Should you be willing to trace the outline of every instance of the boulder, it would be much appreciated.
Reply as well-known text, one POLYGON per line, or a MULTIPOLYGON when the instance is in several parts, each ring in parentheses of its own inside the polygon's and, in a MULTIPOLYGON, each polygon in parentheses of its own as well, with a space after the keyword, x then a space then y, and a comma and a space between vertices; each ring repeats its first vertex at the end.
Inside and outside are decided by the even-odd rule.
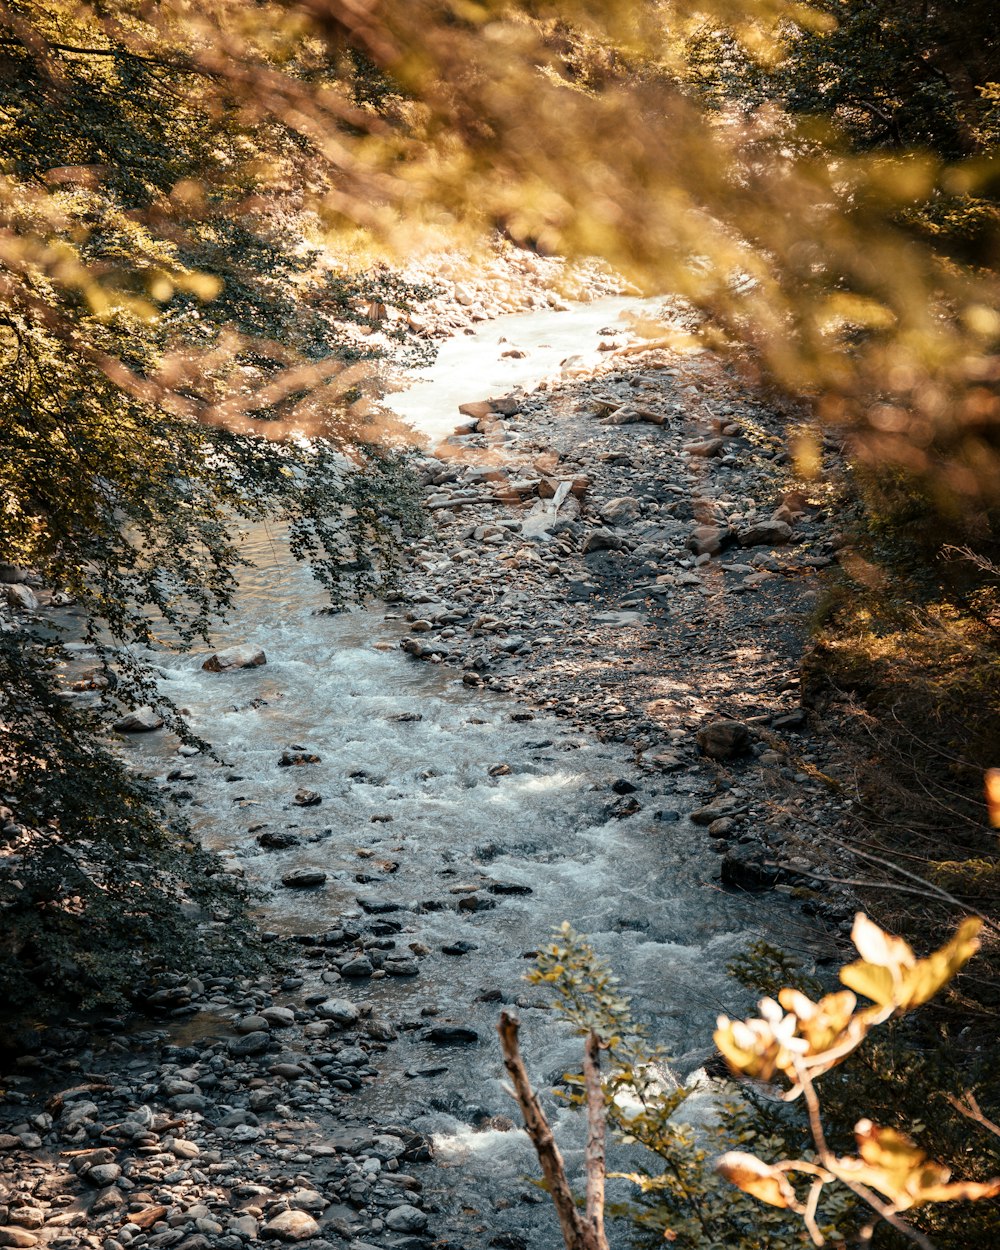
POLYGON ((8 605, 16 610, 27 611, 36 611, 39 606, 38 598, 32 589, 25 585, 14 583, 7 583, 2 586, 3 595, 8 605))
POLYGON ((260 1230, 261 1237, 291 1241, 302 1241, 318 1236, 320 1227, 316 1220, 304 1210, 288 1209, 271 1218, 260 1230))
POLYGON ((723 857, 721 868, 722 884, 733 889, 749 892, 760 892, 772 889, 779 879, 779 869, 769 861, 761 847, 738 845, 728 849, 723 857))
POLYGON ((159 716, 152 707, 143 707, 126 714, 114 722, 113 728, 120 733, 141 733, 150 732, 162 728, 164 724, 163 718, 159 716))
POLYGON ((698 744, 703 754, 713 759, 724 761, 744 754, 750 749, 752 738, 749 728, 741 722, 724 719, 714 721, 700 729, 696 736, 698 744))
POLYGON ((202 665, 203 670, 213 672, 223 672, 235 669, 249 668, 262 666, 267 662, 265 653, 262 649, 251 646, 236 646, 216 653, 209 657, 202 665))
POLYGON ((739 543, 742 547, 761 546, 775 546, 787 544, 792 536, 792 528, 786 521, 771 518, 754 524, 738 532, 737 537, 739 543))
POLYGON ((393 1232, 400 1233, 418 1233, 426 1229, 428 1221, 426 1214, 410 1204, 403 1204, 389 1210, 385 1217, 386 1226, 393 1232))
POLYGON ((299 868, 284 874, 281 879, 283 885, 287 888, 298 889, 313 888, 324 885, 328 876, 323 870, 304 868, 299 868))

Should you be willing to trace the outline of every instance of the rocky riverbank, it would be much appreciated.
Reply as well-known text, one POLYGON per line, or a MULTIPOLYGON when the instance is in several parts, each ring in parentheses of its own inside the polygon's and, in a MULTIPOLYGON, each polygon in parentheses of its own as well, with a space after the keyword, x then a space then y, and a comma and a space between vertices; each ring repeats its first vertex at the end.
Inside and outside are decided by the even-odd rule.
MULTIPOLYGON (((492 700, 490 714, 526 729, 488 764, 485 786, 546 779, 555 752, 578 753, 595 735, 610 745, 589 776, 594 794, 571 799, 569 838, 583 842, 584 817, 610 823, 644 849, 635 880, 697 870, 698 884, 769 893, 775 915, 789 915, 789 894, 829 922, 830 944, 846 913, 847 897, 825 893, 797 841, 804 826, 835 828, 843 808, 822 777, 834 769, 798 692, 798 660, 820 573, 836 556, 828 500, 791 479, 779 419, 709 358, 639 350, 618 324, 607 327, 603 365, 595 370, 567 363, 559 379, 527 394, 470 395, 463 428, 421 464, 432 530, 411 548, 404 588, 385 613, 385 635, 451 682, 492 700)), ((230 862, 302 897, 336 880, 353 896, 333 928, 302 923, 292 942, 274 941, 275 969, 259 976, 220 975, 210 968, 140 988, 147 1016, 137 1033, 119 1019, 43 1030, 6 1077, 0 1113, 0 1246, 64 1250, 236 1250, 272 1241, 302 1241, 310 1250, 496 1246, 537 1250, 552 1243, 539 1192, 515 1178, 500 1197, 462 1199, 429 1162, 429 1138, 412 1123, 353 1109, 394 1070, 413 1087, 446 1088, 455 1055, 488 1040, 458 1012, 440 1012, 434 991, 483 946, 498 964, 512 915, 548 873, 559 890, 564 849, 475 835, 440 854, 434 893, 413 897, 406 829, 376 764, 350 772, 343 785, 374 794, 365 826, 350 830, 347 844, 303 820, 331 796, 313 778, 323 753, 307 741, 274 747, 274 769, 300 786, 279 817, 247 820, 230 862), (325 868, 288 859, 314 846, 325 868)), ((262 810, 269 792, 211 762, 186 758, 167 775, 194 803, 209 784, 238 785, 233 812, 262 810)), ((635 888, 605 926, 656 948, 683 952, 691 922, 635 914, 635 888)), ((513 1127, 480 1090, 450 1093, 460 1118, 498 1136, 513 1127)), ((518 1000, 529 1017, 540 1005, 517 988, 516 967, 460 991, 486 1005, 518 1000)), ((387 732, 419 731, 420 712, 394 709, 387 732)), ((416 828, 442 811, 430 798, 414 804, 416 828)), ((809 940, 823 955, 823 929, 809 940)))
MULTIPOLYGON (((847 809, 831 779, 839 768, 801 697, 800 661, 826 569, 835 562, 840 542, 828 488, 798 482, 786 452, 782 417, 750 394, 709 354, 684 355, 614 344, 623 327, 610 326, 604 367, 584 370, 568 362, 561 378, 533 392, 481 398, 464 405, 465 422, 421 465, 432 532, 414 549, 401 612, 409 632, 399 645, 416 658, 457 668, 465 684, 516 693, 536 707, 633 749, 637 766, 648 785, 664 774, 686 778, 703 803, 692 819, 707 828, 706 848, 721 855, 721 881, 737 889, 796 891, 807 910, 837 920, 846 932, 851 899, 809 876, 809 829, 835 832, 847 809)), ((623 816, 641 810, 642 794, 621 800, 623 816)))

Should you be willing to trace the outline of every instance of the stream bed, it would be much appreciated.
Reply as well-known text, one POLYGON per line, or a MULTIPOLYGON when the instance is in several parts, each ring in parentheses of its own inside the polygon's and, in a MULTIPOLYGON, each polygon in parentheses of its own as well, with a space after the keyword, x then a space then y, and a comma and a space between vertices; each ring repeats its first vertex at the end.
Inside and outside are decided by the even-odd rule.
MULTIPOLYGON (((164 733, 133 737, 129 756, 159 777, 182 765, 194 774, 189 814, 201 838, 265 888, 264 927, 286 934, 318 933, 375 913, 393 923, 395 948, 408 958, 410 942, 422 949, 418 975, 345 980, 332 992, 372 1006, 399 1027, 400 1037, 378 1057, 380 1078, 344 1102, 345 1117, 357 1124, 407 1123, 433 1139, 437 1169, 424 1190, 459 1225, 487 1215, 490 1234, 507 1229, 533 1250, 554 1247, 559 1237, 547 1204, 520 1178, 537 1171, 514 1104, 505 1090, 495 1027, 501 1003, 518 1004, 528 1067, 538 1088, 579 1067, 580 1041, 544 1007, 544 995, 523 980, 532 953, 564 919, 588 937, 634 997, 635 1015, 675 1060, 666 1080, 694 1078, 710 1052, 715 1015, 745 1008, 747 996, 725 975, 726 962, 756 937, 776 935, 793 913, 787 898, 723 893, 704 835, 686 818, 704 784, 684 771, 651 780, 637 771, 630 753, 499 694, 464 687, 454 671, 411 660, 397 649, 403 626, 392 606, 326 615, 322 590, 265 526, 246 535, 248 559, 236 608, 217 632, 217 647, 248 644, 265 648, 266 667, 219 674, 202 671, 203 655, 157 657, 164 689, 226 762, 178 759, 175 741, 164 733), (427 1038, 427 1024, 471 1028, 479 1041, 442 1047, 427 1038), (326 873, 325 885, 311 890, 283 888, 281 877, 305 867, 326 873), (265 850, 257 842, 261 830, 288 831, 299 840, 287 849, 265 850), (283 749, 304 748, 320 762, 292 768, 278 766, 283 749), (632 785, 642 810, 622 819, 611 809, 632 785), (301 786, 319 794, 319 805, 299 808, 291 800, 301 786)), ((453 429, 457 403, 536 384, 569 355, 592 357, 602 330, 635 301, 602 300, 578 309, 502 318, 476 336, 447 343, 429 377, 392 403, 429 438, 453 429), (524 357, 498 359, 509 348, 525 351, 524 357)), ((578 1116, 547 1099, 571 1172, 581 1165, 583 1134, 578 1116)), ((689 1100, 688 1116, 711 1109, 711 1093, 689 1100)))

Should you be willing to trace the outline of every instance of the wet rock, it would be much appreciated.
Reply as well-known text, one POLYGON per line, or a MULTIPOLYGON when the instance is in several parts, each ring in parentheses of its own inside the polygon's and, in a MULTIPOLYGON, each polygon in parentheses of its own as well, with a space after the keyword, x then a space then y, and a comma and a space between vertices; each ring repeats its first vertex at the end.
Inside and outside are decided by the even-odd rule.
POLYGON ((291 871, 283 875, 281 879, 282 883, 286 888, 300 889, 320 887, 327 881, 327 874, 319 869, 299 868, 291 871))
POLYGON ((424 1039, 440 1046, 472 1044, 479 1042, 479 1034, 474 1030, 465 1026, 449 1025, 440 1025, 431 1029, 424 1035, 424 1039))
POLYGON ((281 1028, 294 1026, 295 1021, 295 1012, 290 1008, 279 1006, 271 1006, 263 1010, 260 1014, 271 1027, 281 1028))
POLYGON ((443 953, 450 956, 463 956, 479 948, 477 944, 466 940, 461 940, 441 947, 443 953))
POLYGON ((387 975, 398 977, 411 977, 419 974, 419 965, 415 959, 403 958, 387 958, 383 966, 387 975))
POLYGON ((280 1213, 267 1222, 260 1230, 262 1237, 287 1241, 302 1241, 317 1236, 321 1229, 316 1220, 306 1212, 292 1208, 280 1213))
POLYGON ((418 1233, 427 1228, 428 1218, 426 1214, 417 1208, 409 1204, 403 1204, 393 1208, 387 1213, 385 1220, 387 1227, 392 1231, 398 1233, 418 1233))
POLYGON ((723 858, 721 867, 722 883, 730 888, 751 892, 762 892, 770 889, 777 883, 780 874, 778 868, 769 862, 764 852, 759 848, 751 846, 735 846, 727 850, 723 858))
POLYGON ((611 790, 618 795, 625 795, 637 792, 638 787, 624 778, 620 778, 612 783, 611 790))
POLYGON ((256 1031, 231 1039, 228 1044, 229 1053, 235 1057, 249 1057, 263 1054, 270 1047, 270 1037, 267 1031, 256 1031))
POLYGON ((735 758, 748 752, 752 743, 752 738, 749 728, 739 721, 725 719, 715 721, 705 726, 697 732, 696 738, 702 753, 713 759, 723 761, 735 758))
POLYGON ((345 1028, 357 1022, 360 1017, 360 1010, 351 1000, 341 999, 329 999, 318 1004, 315 1009, 316 1014, 323 1020, 327 1020, 340 1027, 345 1028))
POLYGON ((581 549, 584 554, 592 552, 607 550, 619 550, 623 544, 622 538, 611 530, 600 527, 589 532, 583 542, 581 549))
POLYGON ((322 797, 318 792, 304 788, 297 791, 292 801, 294 805, 302 807, 318 806, 322 801, 322 797))
POLYGON ((249 1015, 238 1018, 233 1025, 237 1033, 243 1034, 247 1034, 260 1031, 267 1031, 270 1027, 269 1021, 261 1015, 249 1015))
POLYGON ((163 727, 164 721, 152 707, 143 707, 130 712, 115 721, 113 726, 114 730, 120 733, 142 733, 155 731, 163 727))
POLYGON ((235 669, 258 667, 266 664, 266 655, 262 649, 250 646, 236 646, 216 653, 209 657, 202 665, 203 670, 211 672, 223 672, 235 669))
POLYGON ((293 748, 283 750, 278 762, 280 767, 291 767, 302 766, 321 762, 321 757, 305 748, 293 748))
POLYGON ((286 849, 299 844, 299 838, 289 831, 266 831, 258 836, 257 842, 263 849, 286 849))
POLYGON ((340 966, 340 972, 344 977, 353 978, 366 978, 371 976, 375 970, 371 960, 366 957, 362 956, 351 960, 340 966))

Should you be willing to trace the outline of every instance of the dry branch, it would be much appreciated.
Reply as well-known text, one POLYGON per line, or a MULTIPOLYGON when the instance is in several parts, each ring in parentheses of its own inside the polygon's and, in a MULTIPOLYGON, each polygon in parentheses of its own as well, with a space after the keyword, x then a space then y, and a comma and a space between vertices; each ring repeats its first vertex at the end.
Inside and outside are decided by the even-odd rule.
MULTIPOLYGON (((559 1219, 566 1250, 609 1250, 603 1229, 604 1142, 603 1099, 600 1112, 600 1130, 596 1130, 596 1121, 590 1098, 591 1089, 588 1079, 587 1216, 582 1218, 567 1180, 564 1163, 548 1122, 530 1082, 518 1044, 519 1020, 506 1010, 501 1013, 498 1027, 505 1067, 511 1078, 515 1095, 523 1116, 526 1130, 534 1147, 559 1219), (599 1173, 599 1183, 594 1184, 592 1162, 599 1173)), ((596 1038, 592 1033, 588 1039, 585 1060, 596 1071, 596 1038), (589 1054, 592 1037, 595 1045, 594 1055, 589 1054)))

